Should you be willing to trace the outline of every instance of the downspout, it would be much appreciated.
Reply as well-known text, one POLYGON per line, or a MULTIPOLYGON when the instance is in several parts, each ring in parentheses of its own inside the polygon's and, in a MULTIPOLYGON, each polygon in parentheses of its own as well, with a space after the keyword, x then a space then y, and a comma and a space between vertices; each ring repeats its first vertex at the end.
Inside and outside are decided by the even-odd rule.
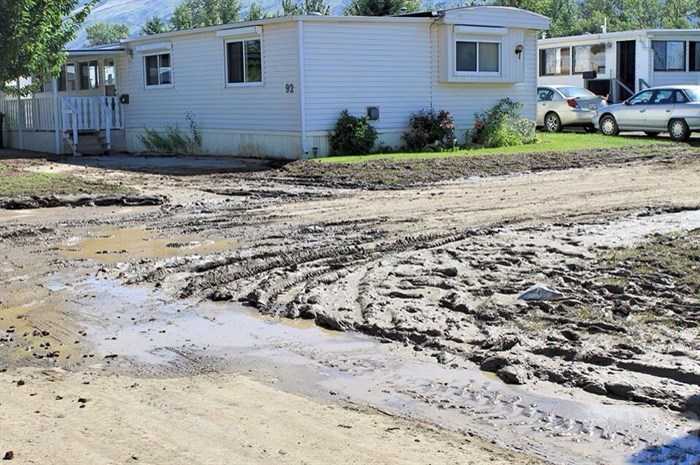
POLYGON ((309 154, 306 137, 306 116, 305 93, 305 81, 304 42, 303 19, 299 19, 298 35, 299 69, 299 90, 300 112, 300 121, 301 143, 301 147, 305 158, 309 154))
POLYGON ((61 140, 60 134, 61 130, 60 126, 61 122, 59 103, 60 105, 58 94, 58 79, 54 79, 53 82, 54 115, 55 136, 54 134, 55 144, 55 152, 58 156, 62 153, 61 140))

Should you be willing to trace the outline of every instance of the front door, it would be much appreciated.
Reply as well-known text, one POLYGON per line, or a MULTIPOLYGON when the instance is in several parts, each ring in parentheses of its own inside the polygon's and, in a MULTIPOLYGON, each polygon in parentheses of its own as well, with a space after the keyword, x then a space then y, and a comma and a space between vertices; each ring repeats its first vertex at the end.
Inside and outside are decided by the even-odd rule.
MULTIPOLYGON (((629 41, 621 41, 617 42, 617 80, 633 91, 635 91, 635 85, 636 78, 635 69, 636 63, 635 59, 636 47, 636 43, 633 39, 629 41)), ((629 98, 632 94, 622 87, 620 87, 619 101, 623 101, 629 98)))

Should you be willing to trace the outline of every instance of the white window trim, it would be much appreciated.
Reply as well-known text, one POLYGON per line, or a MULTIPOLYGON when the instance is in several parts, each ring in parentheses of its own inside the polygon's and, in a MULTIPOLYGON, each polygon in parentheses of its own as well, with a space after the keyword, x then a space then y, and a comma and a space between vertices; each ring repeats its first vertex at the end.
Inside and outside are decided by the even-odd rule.
POLYGON ((503 64, 503 42, 500 40, 495 40, 489 36, 485 36, 479 37, 455 35, 454 40, 454 54, 453 72, 455 76, 481 76, 498 77, 502 76, 503 64), (476 49, 476 59, 477 71, 457 71, 457 60, 456 55, 458 42, 472 42, 477 44, 476 49), (493 43, 498 44, 498 71, 478 71, 479 61, 479 43, 493 43))
POLYGON ((259 26, 242 28, 231 30, 219 31, 217 34, 231 31, 246 30, 254 29, 253 33, 248 32, 247 34, 237 34, 225 35, 225 40, 223 41, 224 67, 223 73, 224 75, 224 84, 225 88, 259 87, 265 86, 264 46, 261 34, 257 33, 257 31, 262 32, 262 28, 259 26), (232 83, 228 82, 228 43, 244 42, 250 40, 260 40, 261 68, 261 82, 250 82, 232 83))
MULTIPOLYGON (((174 87, 173 58, 173 54, 170 50, 158 49, 159 50, 152 53, 142 54, 143 76, 144 90, 161 89, 166 89, 174 87), (148 70, 146 64, 146 58, 152 56, 156 56, 163 55, 166 54, 170 55, 170 75, 171 79, 169 84, 155 84, 149 85, 147 81, 147 76, 148 70)), ((159 69, 160 71, 160 64, 159 69)))

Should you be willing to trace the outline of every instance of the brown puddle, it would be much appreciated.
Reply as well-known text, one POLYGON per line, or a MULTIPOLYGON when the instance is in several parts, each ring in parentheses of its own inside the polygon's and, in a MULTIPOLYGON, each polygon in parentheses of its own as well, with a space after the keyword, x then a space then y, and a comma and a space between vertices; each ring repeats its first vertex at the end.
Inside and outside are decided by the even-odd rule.
POLYGON ((123 229, 111 227, 89 233, 85 238, 75 238, 67 244, 60 247, 60 253, 69 258, 98 260, 105 263, 111 263, 127 261, 133 258, 144 258, 163 259, 192 254, 206 254, 239 248, 239 242, 231 238, 212 240, 205 240, 193 235, 179 235, 166 238, 156 238, 151 230, 144 228, 133 228, 123 229))

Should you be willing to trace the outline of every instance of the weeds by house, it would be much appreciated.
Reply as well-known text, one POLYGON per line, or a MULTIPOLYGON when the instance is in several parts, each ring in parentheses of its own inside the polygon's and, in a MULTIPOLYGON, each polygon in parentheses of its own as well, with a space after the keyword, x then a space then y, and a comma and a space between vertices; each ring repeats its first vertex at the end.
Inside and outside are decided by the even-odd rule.
POLYGON ((186 130, 181 128, 178 123, 166 126, 163 132, 148 127, 144 127, 144 133, 138 137, 148 151, 175 154, 189 154, 201 151, 202 143, 202 136, 194 118, 194 114, 188 111, 185 117, 188 123, 188 127, 186 130))
POLYGON ((466 133, 465 140, 481 147, 489 148, 504 147, 536 143, 535 123, 521 116, 518 111, 523 105, 508 98, 503 98, 497 104, 487 111, 475 114, 475 127, 466 133))
POLYGON ((444 110, 437 111, 431 108, 422 110, 412 114, 409 120, 409 125, 410 129, 402 135, 406 150, 411 151, 441 151, 454 148, 456 144, 454 136, 455 124, 452 116, 448 111, 444 110))

